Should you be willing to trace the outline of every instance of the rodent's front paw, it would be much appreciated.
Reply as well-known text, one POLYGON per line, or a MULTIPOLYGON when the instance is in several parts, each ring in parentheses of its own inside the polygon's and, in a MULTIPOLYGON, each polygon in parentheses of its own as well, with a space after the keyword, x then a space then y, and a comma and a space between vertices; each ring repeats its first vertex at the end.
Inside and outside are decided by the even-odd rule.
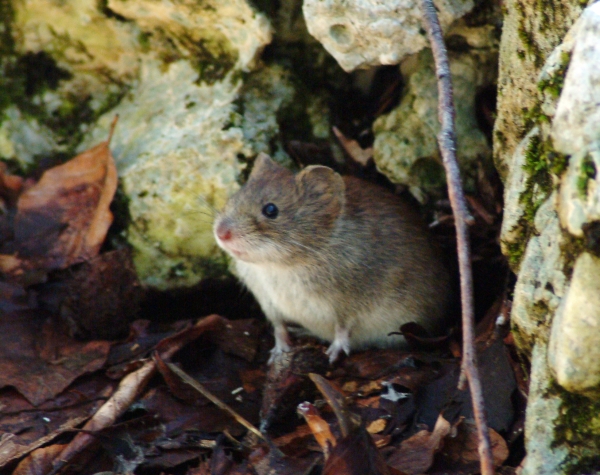
POLYGON ((340 325, 336 325, 335 332, 335 336, 333 341, 325 353, 329 356, 329 362, 334 363, 339 357, 342 350, 348 355, 350 354, 350 331, 347 327, 340 325))
POLYGON ((336 338, 329 347, 326 352, 329 357, 329 361, 331 364, 338 360, 341 352, 344 351, 348 356, 350 353, 349 340, 342 340, 336 338))

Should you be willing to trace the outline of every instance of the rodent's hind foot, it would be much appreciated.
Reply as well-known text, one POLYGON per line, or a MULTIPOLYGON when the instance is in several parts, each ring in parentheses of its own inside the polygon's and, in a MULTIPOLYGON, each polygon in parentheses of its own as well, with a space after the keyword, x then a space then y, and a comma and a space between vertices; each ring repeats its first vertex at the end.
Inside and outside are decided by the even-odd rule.
POLYGON ((269 359, 267 363, 268 365, 272 365, 280 356, 287 352, 291 351, 291 346, 287 345, 283 348, 276 345, 271 350, 269 359))
POLYGON ((350 331, 346 328, 336 326, 335 333, 335 337, 333 341, 325 353, 329 356, 329 361, 332 365, 339 357, 342 350, 348 355, 350 354, 350 339, 349 341, 350 331))
POLYGON ((268 361, 268 365, 270 365, 283 353, 291 351, 291 342, 287 328, 284 324, 276 324, 274 328, 275 346, 271 349, 270 353, 270 357, 268 361))

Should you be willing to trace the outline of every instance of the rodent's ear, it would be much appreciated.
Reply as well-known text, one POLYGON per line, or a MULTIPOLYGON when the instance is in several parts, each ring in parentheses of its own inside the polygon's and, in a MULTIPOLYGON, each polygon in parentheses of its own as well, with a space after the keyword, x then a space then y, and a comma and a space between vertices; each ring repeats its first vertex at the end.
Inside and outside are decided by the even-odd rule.
POLYGON ((255 159, 252 171, 249 178, 260 175, 270 170, 276 170, 281 167, 275 162, 265 153, 261 152, 255 159))
POLYGON ((303 192, 304 196, 316 201, 325 201, 339 210, 343 206, 345 195, 345 184, 343 179, 339 174, 329 167, 317 165, 313 165, 307 167, 296 175, 296 182, 300 190, 303 192))

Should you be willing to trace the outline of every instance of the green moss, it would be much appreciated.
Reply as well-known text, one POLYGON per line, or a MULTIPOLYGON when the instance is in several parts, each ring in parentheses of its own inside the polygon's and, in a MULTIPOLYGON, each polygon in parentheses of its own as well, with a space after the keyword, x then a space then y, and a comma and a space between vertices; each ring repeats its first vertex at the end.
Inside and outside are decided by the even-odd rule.
POLYGON ((237 61, 237 53, 232 50, 228 50, 223 42, 211 41, 205 40, 195 44, 194 48, 196 55, 191 59, 199 73, 198 84, 202 82, 211 85, 224 79, 227 74, 233 69, 237 61))
POLYGON ((10 0, 0 0, 0 123, 2 122, 3 116, 2 112, 6 109, 11 102, 14 95, 12 79, 6 74, 11 67, 14 58, 14 41, 12 35, 12 23, 14 19, 14 11, 10 0))
POLYGON ((519 267, 526 249, 526 245, 528 240, 524 238, 516 242, 504 242, 504 248, 507 252, 507 258, 510 266, 514 271, 519 267))
POLYGON ((550 123, 550 117, 543 113, 541 107, 541 102, 537 101, 532 108, 522 108, 523 118, 523 125, 522 134, 525 135, 534 125, 542 123, 550 123))
POLYGON ((542 32, 546 31, 551 26, 552 22, 553 10, 554 6, 553 6, 551 1, 545 0, 536 0, 535 5, 537 12, 539 12, 539 18, 540 22, 539 27, 539 31, 542 32))
POLYGON ((214 277, 221 277, 229 273, 229 263, 228 258, 223 252, 218 257, 208 258, 192 258, 192 271, 198 275, 202 275, 207 278, 214 277))
POLYGON ((202 278, 221 277, 228 274, 228 270, 229 264, 226 256, 222 254, 212 258, 193 256, 187 256, 185 261, 178 262, 173 264, 167 273, 167 279, 175 281, 180 280, 189 280, 190 274, 204 277, 202 278))
POLYGON ((521 23, 518 30, 518 36, 525 49, 522 55, 518 55, 522 59, 526 58, 526 53, 532 56, 534 64, 538 68, 542 68, 544 60, 541 50, 533 38, 533 34, 526 29, 524 25, 524 19, 521 19, 521 23))
POLYGON ((537 122, 538 117, 541 111, 540 103, 536 103, 532 108, 521 108, 523 120, 523 127, 520 135, 524 136, 537 122))
POLYGON ((588 154, 582 161, 581 166, 580 173, 577 180, 577 189, 581 197, 584 198, 587 196, 589 180, 596 178, 596 167, 594 162, 588 154))
POLYGON ((569 156, 555 151, 552 149, 546 152, 546 158, 549 164, 549 170, 554 176, 560 177, 564 172, 568 166, 569 156))
POLYGON ((518 30, 518 36, 522 43, 524 47, 526 52, 533 56, 534 63, 537 67, 541 67, 543 64, 543 60, 541 56, 541 51, 539 47, 535 41, 531 32, 527 31, 523 25, 521 25, 518 30))
POLYGON ((564 51, 561 55, 561 63, 558 69, 552 77, 540 81, 537 85, 538 90, 543 93, 549 93, 552 98, 558 98, 562 91, 567 70, 570 63, 570 54, 564 51))
POLYGON ((525 151, 525 161, 523 168, 526 173, 525 188, 519 199, 523 209, 523 213, 518 225, 522 232, 522 237, 516 242, 504 242, 503 245, 510 265, 513 270, 518 269, 530 237, 535 233, 534 220, 538 210, 548 198, 554 186, 552 178, 552 174, 559 175, 566 169, 568 157, 555 151, 549 139, 545 141, 538 136, 532 136, 525 151))
POLYGON ((442 163, 434 158, 430 157, 422 157, 415 162, 410 169, 410 175, 424 190, 433 192, 435 190, 443 186, 446 182, 445 172, 442 163))
POLYGON ((277 111, 277 119, 283 139, 284 143, 292 140, 313 141, 312 129, 312 125, 304 102, 296 100, 286 104, 277 111))
POLYGON ((556 446, 566 444, 569 448, 569 459, 562 468, 562 472, 568 474, 597 473, 600 466, 600 412, 600 400, 586 397, 568 392, 554 383, 554 392, 562 402, 560 414, 554 425, 556 446))
POLYGON ((143 52, 147 53, 151 50, 150 34, 145 32, 140 32, 138 35, 138 42, 142 51, 143 52))
POLYGON ((567 69, 571 59, 571 52, 567 51, 563 51, 561 54, 561 64, 564 65, 565 69, 564 71, 566 74, 566 69, 567 69))
MULTIPOLYGON (((13 60, 1 67, 2 58, 0 58, 0 67, 4 72, 0 77, 0 123, 2 115, 2 110, 14 103, 24 117, 35 120, 51 130, 57 143, 64 147, 66 159, 71 158, 83 135, 82 124, 91 123, 98 117, 118 103, 127 91, 119 89, 118 93, 107 96, 103 104, 94 111, 91 106, 91 97, 81 97, 74 95, 63 94, 60 98, 60 105, 50 112, 41 98, 48 92, 55 91, 60 85, 61 81, 68 80, 72 77, 70 72, 59 67, 52 56, 43 51, 36 53, 28 53, 13 60)), ((45 157, 47 163, 50 157, 45 157)))
POLYGON ((539 136, 533 136, 530 140, 525 153, 525 163, 523 167, 527 174, 525 190, 520 197, 520 201, 524 206, 524 218, 528 223, 532 223, 536 213, 542 203, 546 200, 550 193, 552 188, 552 183, 546 158, 546 146, 539 136))
POLYGON ((584 238, 575 237, 569 233, 563 233, 560 245, 560 251, 563 263, 563 272, 567 280, 571 279, 575 262, 578 256, 586 250, 586 243, 584 238))

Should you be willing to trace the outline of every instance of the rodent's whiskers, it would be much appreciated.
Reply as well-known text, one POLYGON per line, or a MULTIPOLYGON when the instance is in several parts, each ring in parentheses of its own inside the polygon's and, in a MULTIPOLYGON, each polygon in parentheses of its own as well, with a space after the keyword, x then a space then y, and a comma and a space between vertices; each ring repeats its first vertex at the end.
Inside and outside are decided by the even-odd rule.
POLYGON ((183 213, 184 216, 194 215, 195 216, 200 215, 208 217, 212 222, 218 214, 218 212, 205 198, 198 196, 199 203, 189 203, 186 205, 186 209, 183 213))
POLYGON ((215 216, 209 212, 203 211, 196 209, 191 209, 193 210, 188 210, 181 212, 182 216, 188 217, 191 216, 196 217, 200 217, 207 220, 208 221, 213 222, 215 218, 215 216))
POLYGON ((207 208, 213 213, 213 216, 216 216, 219 212, 205 197, 201 196, 197 196, 197 199, 207 208))

